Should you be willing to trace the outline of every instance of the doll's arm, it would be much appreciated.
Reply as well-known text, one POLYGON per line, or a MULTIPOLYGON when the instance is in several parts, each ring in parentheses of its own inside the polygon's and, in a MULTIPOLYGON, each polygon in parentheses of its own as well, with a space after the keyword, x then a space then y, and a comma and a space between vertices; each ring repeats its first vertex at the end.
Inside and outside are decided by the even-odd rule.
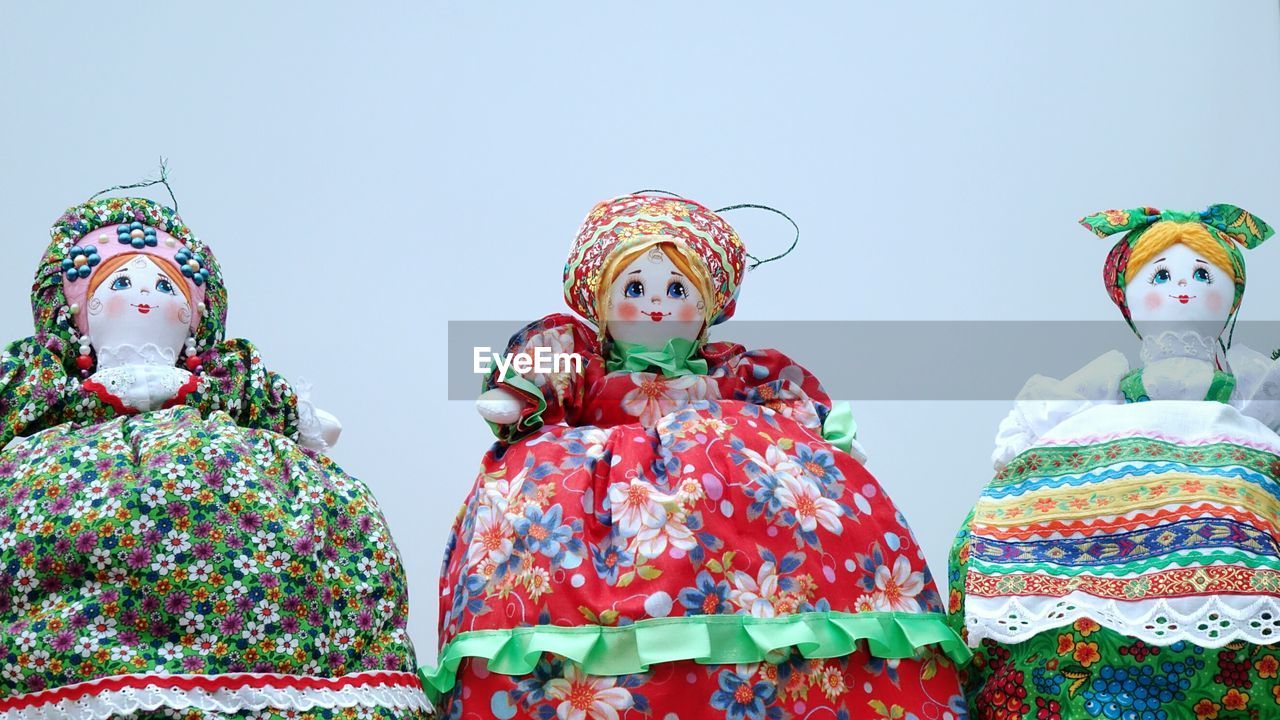
POLYGON ((843 401, 839 401, 834 403, 822 424, 822 437, 834 446, 847 452, 859 463, 865 465, 868 457, 864 448, 857 439, 857 424, 853 417, 850 403, 843 401))
POLYGON ((1119 389, 1120 380, 1129 370, 1128 360, 1119 351, 1111 351, 1101 356, 1066 378, 1059 380, 1040 375, 1033 376, 1019 393, 1013 408, 1000 424, 996 435, 992 461, 997 470, 1001 469, 1018 454, 1027 449, 1048 431, 1070 417, 1094 405, 1121 402, 1122 398, 1119 389))
POLYGON ((1230 402, 1244 414, 1259 420, 1273 430, 1280 432, 1280 361, 1242 345, 1234 345, 1228 353, 1228 363, 1237 383, 1230 402))
POLYGON ((594 334, 582 323, 567 315, 557 314, 546 317, 523 328, 512 337, 500 361, 503 365, 495 363, 485 382, 484 391, 477 400, 477 412, 489 422, 496 436, 504 442, 513 442, 549 423, 574 422, 582 403, 584 367, 597 352, 594 334))
POLYGON ((210 394, 210 408, 225 410, 240 426, 268 430, 292 437, 298 437, 300 416, 298 397, 292 386, 279 374, 266 369, 255 347, 248 340, 234 339, 218 344, 213 351, 202 354, 207 382, 205 392, 210 394))
POLYGON ((856 427, 848 403, 834 403, 815 376, 805 368, 777 350, 765 349, 737 353, 715 371, 716 376, 726 375, 738 382, 737 394, 740 399, 767 407, 807 426, 835 445, 849 452, 861 461, 866 457, 856 439, 856 427))
POLYGON ((0 450, 4 449, 14 438, 34 433, 65 421, 61 414, 68 379, 59 357, 39 344, 35 337, 10 343, 0 350, 0 450))

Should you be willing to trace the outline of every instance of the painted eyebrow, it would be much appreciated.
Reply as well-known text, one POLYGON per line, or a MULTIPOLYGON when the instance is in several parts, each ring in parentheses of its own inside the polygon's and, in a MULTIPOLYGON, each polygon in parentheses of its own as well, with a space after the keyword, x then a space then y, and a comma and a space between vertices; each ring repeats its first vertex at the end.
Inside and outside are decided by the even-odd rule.
POLYGON ((1162 262, 1166 260, 1166 259, 1167 258, 1163 257, 1158 259, 1154 262, 1162 262))
POLYGON ((128 268, 124 267, 121 267, 116 271, 112 274, 117 274, 127 272, 128 268))
POLYGON ((671 275, 683 278, 685 277, 683 274, 677 271, 673 271, 672 270, 671 275))
POLYGON ((1209 263, 1206 261, 1198 258, 1194 261, 1196 262, 1208 265, 1209 263))
POLYGON ((631 275, 642 273, 641 272, 642 271, 639 269, 632 271, 626 274, 631 275))

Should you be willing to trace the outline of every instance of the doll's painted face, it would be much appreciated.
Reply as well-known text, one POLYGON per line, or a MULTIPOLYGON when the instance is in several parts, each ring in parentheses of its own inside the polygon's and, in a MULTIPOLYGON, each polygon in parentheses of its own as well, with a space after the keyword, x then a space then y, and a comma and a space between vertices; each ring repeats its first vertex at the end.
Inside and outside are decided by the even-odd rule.
POLYGON ((655 247, 638 256, 619 273, 609 290, 606 324, 610 335, 616 340, 638 344, 655 349, 661 348, 672 338, 678 337, 693 341, 699 337, 703 327, 705 302, 694 281, 683 273, 661 248, 655 247))
POLYGON ((1126 299, 1135 325, 1144 336, 1167 329, 1188 329, 1199 326, 1215 337, 1225 325, 1232 308, 1235 286, 1229 272, 1209 262, 1186 244, 1176 243, 1127 277, 1126 299))
POLYGON ((177 352, 181 350, 189 330, 192 309, 178 282, 151 257, 140 254, 128 258, 99 282, 88 301, 88 326, 92 345, 97 348, 131 345, 135 347, 151 344, 177 352))

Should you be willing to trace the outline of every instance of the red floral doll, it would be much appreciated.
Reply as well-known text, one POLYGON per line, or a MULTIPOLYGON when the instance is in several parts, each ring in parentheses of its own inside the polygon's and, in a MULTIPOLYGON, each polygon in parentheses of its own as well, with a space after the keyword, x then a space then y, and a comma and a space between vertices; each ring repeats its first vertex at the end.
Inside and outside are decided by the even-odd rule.
POLYGON ((590 212, 573 245, 565 271, 565 299, 590 325, 567 315, 551 315, 522 329, 511 341, 507 357, 528 357, 523 374, 514 365, 492 372, 478 406, 498 435, 449 540, 441 583, 440 666, 422 671, 428 686, 443 693, 439 711, 448 718, 718 718, 761 720, 812 716, 848 718, 956 718, 965 715, 954 663, 968 655, 950 627, 919 547, 891 500, 852 453, 851 421, 833 405, 815 377, 780 352, 707 341, 707 327, 732 316, 746 253, 735 231, 720 216, 693 201, 633 194, 600 203, 590 212))

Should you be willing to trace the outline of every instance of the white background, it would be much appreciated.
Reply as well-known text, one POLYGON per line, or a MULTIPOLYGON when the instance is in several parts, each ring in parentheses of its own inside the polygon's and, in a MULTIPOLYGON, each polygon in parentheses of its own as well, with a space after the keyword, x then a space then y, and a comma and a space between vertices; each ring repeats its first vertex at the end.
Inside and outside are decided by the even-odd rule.
MULTIPOLYGON (((1109 245, 1073 224, 1085 212, 1148 204, 1185 210, 1228 201, 1280 222, 1280 10, 1273 0, 1233 2, 889 3, 406 3, 3 3, 0 22, 0 339, 30 335, 28 288, 53 220, 101 187, 145 177, 162 154, 170 159, 182 215, 221 259, 230 292, 230 330, 259 344, 270 367, 315 383, 317 402, 340 416, 348 428, 333 457, 374 489, 393 528, 411 579, 412 629, 423 662, 434 658, 437 572, 448 526, 471 484, 490 433, 466 402, 447 402, 443 375, 447 320, 510 320, 511 328, 562 308, 560 271, 577 225, 594 201, 643 187, 665 187, 714 205, 759 201, 787 210, 804 228, 800 250, 746 279, 737 317, 748 319, 1119 319, 1098 278, 1109 245)), ((854 406, 873 471, 905 511, 941 578, 951 536, 989 474, 990 438, 1008 403, 874 403, 854 406)), ((1280 296, 1280 248, 1274 243, 1249 254, 1251 281, 1242 318, 1274 321, 1280 296)), ((756 255, 772 254, 787 242, 779 222, 737 214, 732 220, 756 255)))

